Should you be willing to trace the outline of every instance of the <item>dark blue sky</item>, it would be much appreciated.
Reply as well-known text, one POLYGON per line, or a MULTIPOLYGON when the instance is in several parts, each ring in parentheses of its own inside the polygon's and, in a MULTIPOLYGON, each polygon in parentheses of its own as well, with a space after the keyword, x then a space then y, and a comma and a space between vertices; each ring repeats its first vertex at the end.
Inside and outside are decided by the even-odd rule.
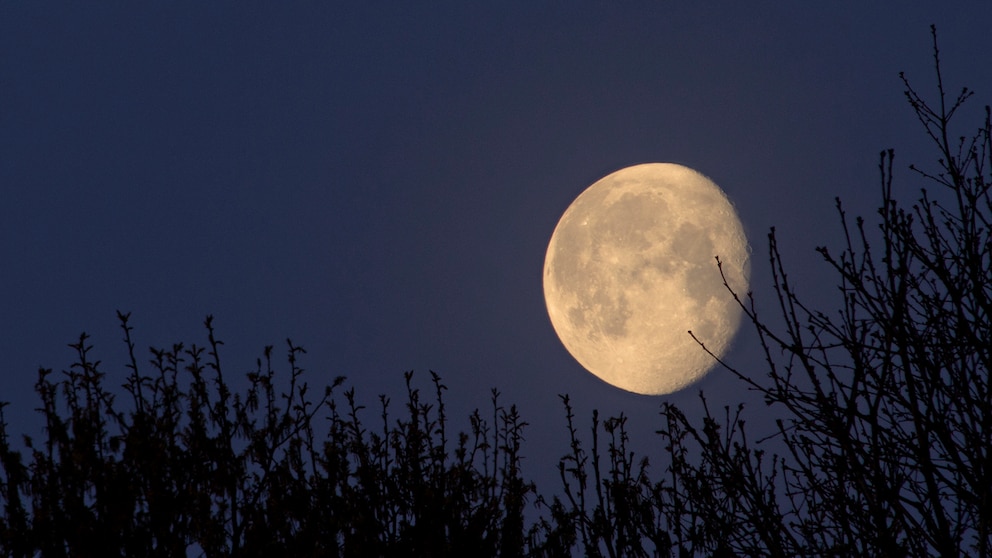
MULTIPOLYGON (((562 211, 589 184, 620 167, 656 160, 686 164, 713 178, 736 204, 754 248, 753 290, 769 316, 773 311, 764 235, 775 225, 800 292, 829 309, 832 282, 812 249, 839 241, 832 199, 841 195, 852 212, 871 216, 879 196, 877 160, 880 149, 896 148, 899 186, 908 198, 921 184, 904 167, 912 161, 929 165, 933 154, 903 98, 898 72, 903 70, 926 93, 934 91, 928 25, 938 24, 947 82, 953 91, 965 84, 979 92, 960 122, 966 133, 979 123, 969 119, 992 99, 992 74, 985 60, 992 3, 960 2, 953 10, 918 1, 912 7, 830 8, 809 3, 710 3, 709 7, 683 7, 684 2, 510 3, 340 3, 252 6, 243 3, 65 4, 23 2, 0 5, 0 393, 15 431, 37 427, 33 386, 39 365, 63 370, 73 358, 66 344, 88 331, 109 375, 122 380, 126 355, 113 312, 132 311, 138 347, 204 342, 203 317, 214 314, 229 375, 249 371, 267 343, 282 355, 286 336, 306 347, 310 383, 320 384, 343 374, 371 407, 378 393, 398 393, 404 370, 436 370, 446 381, 456 428, 465 428, 468 410, 487 405, 491 386, 520 406, 528 428, 527 463, 538 478, 551 478, 555 459, 567 449, 558 393, 570 393, 583 422, 591 409, 630 415, 638 449, 652 454, 659 402, 668 400, 696 410, 699 388, 718 406, 746 398, 741 386, 719 369, 688 390, 664 398, 636 396, 605 385, 580 367, 558 342, 544 309, 541 275, 546 245, 562 211)), ((744 370, 765 371, 752 334, 742 332, 729 359, 744 370)))

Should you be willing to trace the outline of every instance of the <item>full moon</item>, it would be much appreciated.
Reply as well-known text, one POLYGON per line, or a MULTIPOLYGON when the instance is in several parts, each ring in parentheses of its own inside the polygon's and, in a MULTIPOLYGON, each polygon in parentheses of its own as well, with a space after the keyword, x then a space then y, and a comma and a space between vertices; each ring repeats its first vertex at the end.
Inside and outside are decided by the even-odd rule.
POLYGON ((736 211, 721 189, 707 177, 687 167, 669 163, 649 163, 624 168, 597 181, 578 196, 561 217, 548 246, 543 275, 545 301, 552 325, 566 349, 584 368, 611 385, 635 393, 653 395, 673 393, 701 379, 715 364, 715 360, 688 334, 689 330, 717 356, 725 354, 741 320, 742 311, 724 285, 715 258, 719 256, 728 285, 737 293, 747 292, 749 276, 749 247, 736 211))

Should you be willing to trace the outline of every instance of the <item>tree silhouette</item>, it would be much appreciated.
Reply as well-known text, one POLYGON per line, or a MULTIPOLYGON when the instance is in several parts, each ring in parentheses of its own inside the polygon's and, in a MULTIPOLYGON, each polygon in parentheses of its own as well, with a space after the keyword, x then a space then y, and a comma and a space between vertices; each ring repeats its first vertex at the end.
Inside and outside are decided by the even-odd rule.
POLYGON ((477 412, 470 417, 470 431, 448 441, 441 379, 432 373, 435 403, 424 403, 408 372, 406 414, 394 421, 388 398, 380 397, 379 427, 366 427, 353 390, 346 391, 341 409, 331 392, 343 382, 340 377, 314 401, 296 359, 304 350, 288 342, 289 384, 279 391, 268 346, 244 393, 231 393, 223 373, 211 317, 206 319, 207 347, 175 345, 170 350, 152 349, 154 374, 140 374, 127 315, 118 313, 130 355, 130 374, 124 388, 131 401, 125 411, 106 388, 99 361, 92 360, 85 333, 74 345, 78 361, 56 381, 50 370, 41 370, 36 388, 41 397, 47 437, 41 445, 27 438, 28 463, 13 447, 0 413, 0 455, 3 513, 0 517, 0 554, 14 556, 182 556, 190 553, 211 556, 407 556, 522 555, 524 546, 523 503, 533 488, 521 479, 519 469, 522 422, 515 408, 504 408, 492 393, 492 423, 477 412), (327 419, 326 432, 318 432, 318 415, 327 419))
POLYGON ((558 464, 562 486, 555 494, 543 495, 520 472, 524 420, 493 391, 489 412, 470 414, 467 430, 452 435, 444 403, 445 384, 431 372, 432 397, 425 401, 410 372, 406 374, 406 401, 397 416, 383 395, 371 424, 353 389, 341 392, 342 378, 314 395, 297 360, 304 350, 288 341, 286 376, 276 375, 269 346, 240 392, 233 392, 220 364, 220 343, 208 316, 206 344, 152 350, 149 368, 138 364, 128 314, 118 313, 130 361, 123 391, 112 389, 84 334, 73 345, 77 362, 60 374, 41 369, 36 386, 45 422, 44 440, 25 439, 17 451, 0 407, 0 554, 7 556, 569 556, 579 553, 589 556, 992 556, 992 319, 992 120, 988 106, 978 132, 955 136, 950 123, 972 93, 946 94, 933 30, 937 97, 929 103, 904 78, 907 100, 938 153, 935 171, 910 167, 935 191, 922 190, 918 202, 905 208, 893 193, 893 151, 880 153, 881 203, 877 230, 860 218, 850 223, 838 199, 837 208, 846 242, 839 250, 817 249, 838 280, 837 307, 820 311, 804 303, 790 284, 773 229, 768 238, 777 320, 765 320, 751 294, 731 292, 757 332, 767 367, 760 373, 723 364, 779 414, 776 434, 758 441, 748 436, 743 406, 711 411, 705 400, 699 421, 672 405, 662 404, 659 435, 664 447, 656 477, 648 459, 631 451, 624 417, 592 417, 591 440, 583 440, 568 397, 562 395, 570 450, 558 464), (525 508, 532 500, 540 508, 525 522, 525 508))
POLYGON ((837 208, 847 243, 839 251, 817 248, 838 279, 837 307, 829 311, 811 308, 801 300, 789 282, 773 229, 769 236, 769 258, 782 326, 760 317, 753 296, 733 293, 758 334, 768 368, 762 375, 724 365, 779 413, 776 435, 760 445, 747 436, 741 407, 712 414, 703 399, 704 415, 700 425, 674 406, 663 404, 661 436, 669 459, 664 475, 656 482, 626 448, 623 417, 601 423, 609 438, 606 466, 599 466, 598 421, 594 415, 591 463, 572 429, 573 451, 563 466, 567 502, 587 555, 644 556, 653 553, 665 556, 992 556, 992 393, 989 382, 992 357, 992 129, 989 106, 978 132, 955 137, 951 119, 973 93, 965 89, 953 97, 947 95, 941 73, 936 31, 932 28, 938 98, 931 104, 902 76, 909 104, 938 152, 936 171, 910 167, 936 191, 922 190, 918 202, 904 208, 893 193, 893 151, 880 153, 882 203, 875 232, 860 217, 851 225, 838 199, 837 208), (595 497, 587 495, 592 474, 595 497))

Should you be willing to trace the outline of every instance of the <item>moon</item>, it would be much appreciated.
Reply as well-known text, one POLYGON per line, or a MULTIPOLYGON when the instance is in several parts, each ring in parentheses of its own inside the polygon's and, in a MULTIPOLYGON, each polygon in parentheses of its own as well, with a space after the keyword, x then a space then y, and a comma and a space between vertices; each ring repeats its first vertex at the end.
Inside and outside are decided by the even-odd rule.
POLYGON ((552 325, 565 348, 585 369, 611 385, 635 393, 650 395, 668 394, 683 389, 703 377, 717 362, 689 335, 690 331, 718 357, 726 353, 741 321, 742 310, 724 286, 715 258, 719 256, 728 285, 737 293, 746 293, 749 279, 749 247, 743 227, 731 202, 717 185, 703 175, 687 167, 670 163, 647 163, 624 168, 597 181, 578 196, 563 214, 553 233, 547 251, 543 274, 545 302, 552 325))

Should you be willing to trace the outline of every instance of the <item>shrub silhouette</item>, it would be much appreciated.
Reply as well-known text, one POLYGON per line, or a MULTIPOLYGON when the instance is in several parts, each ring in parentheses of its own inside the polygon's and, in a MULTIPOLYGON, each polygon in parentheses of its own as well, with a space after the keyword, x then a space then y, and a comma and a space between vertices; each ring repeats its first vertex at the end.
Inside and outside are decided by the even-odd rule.
POLYGON ((935 29, 931 27, 937 83, 937 102, 927 103, 902 75, 909 104, 938 151, 937 171, 909 167, 936 189, 922 189, 919 200, 907 209, 893 195, 893 151, 880 153, 882 202, 878 229, 873 233, 860 218, 850 225, 838 199, 837 208, 847 243, 838 252, 817 248, 838 279, 837 308, 821 311, 804 304, 788 280, 773 228, 769 236, 769 254, 781 327, 762 319, 750 294, 734 293, 759 337, 768 368, 762 373, 727 368, 778 412, 777 433, 762 445, 747 436, 742 406, 711 413, 704 397, 701 425, 673 405, 662 404, 660 436, 664 443, 665 471, 656 481, 627 448, 623 416, 600 423, 594 414, 591 450, 584 451, 568 414, 573 453, 562 462, 565 496, 556 502, 576 524, 580 545, 589 556, 992 556, 992 340, 992 127, 988 105, 977 132, 956 136, 951 129, 952 117, 973 93, 965 89, 952 98, 944 90, 935 29), (598 436, 610 437, 604 452, 598 436))
POLYGON ((589 441, 582 437, 568 397, 562 395, 570 450, 558 464, 562 485, 555 495, 543 495, 519 473, 525 421, 493 391, 490 412, 470 415, 468 431, 450 435, 442 379, 431 373, 432 397, 427 402, 407 372, 405 404, 397 419, 387 397, 379 398, 378 415, 370 424, 352 389, 339 394, 343 379, 313 395, 296 360, 304 350, 288 342, 288 377, 277 379, 268 346, 242 392, 232 393, 221 366, 218 340, 208 316, 206 345, 153 350, 150 375, 139 368, 127 315, 118 313, 131 362, 123 391, 106 389, 106 378, 84 335, 73 345, 77 361, 62 375, 41 369, 36 387, 45 421, 45 440, 24 439, 24 454, 15 449, 0 405, 0 554, 12 556, 524 556, 932 556, 992 556, 992 251, 992 120, 988 106, 977 133, 956 137, 950 120, 972 93, 946 94, 933 30, 938 99, 931 105, 905 80, 907 100, 937 150, 938 170, 913 169, 937 188, 906 208, 893 195, 893 151, 880 154, 882 204, 877 232, 859 218, 852 225, 836 203, 846 242, 839 251, 817 249, 838 279, 837 308, 827 311, 805 305, 789 282, 773 229, 769 237, 769 256, 780 325, 763 319, 751 294, 733 293, 758 334, 768 367, 761 373, 725 366, 778 412, 777 433, 762 441, 748 437, 742 406, 712 412, 704 399, 699 422, 671 404, 661 405, 662 458, 655 465, 631 451, 624 415, 603 420, 593 412, 589 441), (526 524, 524 509, 530 500, 540 508, 526 524))
POLYGON ((118 314, 132 360, 124 391, 131 401, 125 411, 106 387, 99 361, 93 361, 85 333, 73 346, 79 358, 60 379, 49 370, 41 370, 36 388, 41 397, 47 437, 42 445, 27 438, 28 461, 14 451, 4 422, 0 419, 0 460, 4 510, 0 520, 0 554, 15 556, 183 556, 194 549, 208 556, 411 556, 522 555, 524 546, 523 505, 533 487, 521 479, 519 469, 522 422, 514 407, 504 408, 492 393, 492 423, 477 411, 471 416, 470 431, 448 441, 441 379, 433 373, 434 403, 424 403, 408 372, 405 415, 393 420, 388 399, 380 397, 380 425, 367 427, 353 390, 345 391, 341 408, 331 392, 342 384, 341 377, 314 400, 296 359, 304 350, 288 342, 289 380, 285 390, 279 392, 269 346, 248 379, 247 391, 232 394, 224 377, 211 318, 206 319, 207 347, 175 345, 169 350, 153 349, 153 375, 140 374, 126 314, 118 314), (318 432, 318 417, 326 418, 326 432, 318 432))

